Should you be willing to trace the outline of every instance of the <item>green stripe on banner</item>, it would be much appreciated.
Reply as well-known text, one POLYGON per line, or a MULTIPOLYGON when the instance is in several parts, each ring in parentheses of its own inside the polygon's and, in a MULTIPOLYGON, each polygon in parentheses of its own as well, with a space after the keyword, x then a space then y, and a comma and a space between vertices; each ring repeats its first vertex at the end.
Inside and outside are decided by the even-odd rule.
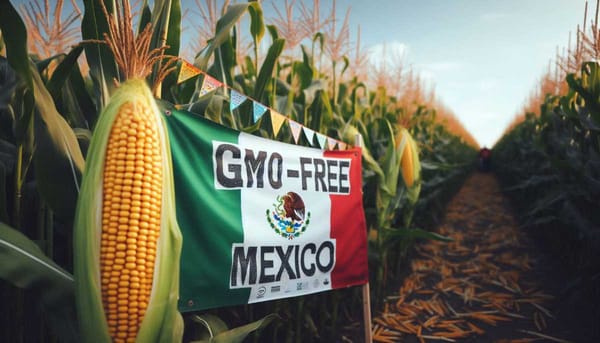
POLYGON ((214 190, 212 139, 237 144, 238 132, 223 127, 192 113, 172 110, 171 115, 165 116, 167 124, 173 161, 177 207, 177 219, 181 227, 198 229, 193 231, 194 239, 185 239, 185 231, 181 259, 188 263, 181 263, 182 286, 180 292, 179 309, 183 312, 215 307, 246 303, 249 297, 249 289, 229 289, 229 274, 231 267, 231 260, 216 259, 217 256, 230 256, 232 243, 243 243, 243 234, 240 214, 240 190, 214 190), (219 229, 223 227, 240 228, 235 231, 219 229), (220 280, 221 284, 213 284, 214 280, 220 280))

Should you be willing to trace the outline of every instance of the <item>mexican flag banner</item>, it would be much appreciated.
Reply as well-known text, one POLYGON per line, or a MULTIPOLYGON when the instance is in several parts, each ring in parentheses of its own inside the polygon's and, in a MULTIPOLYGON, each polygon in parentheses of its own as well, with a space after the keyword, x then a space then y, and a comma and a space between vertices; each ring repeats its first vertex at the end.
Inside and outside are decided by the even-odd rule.
POLYGON ((173 159, 178 222, 183 235, 179 309, 183 312, 284 298, 368 283, 366 226, 362 204, 361 157, 360 149, 341 151, 326 151, 273 141, 226 128, 189 112, 173 110, 166 117, 173 159))

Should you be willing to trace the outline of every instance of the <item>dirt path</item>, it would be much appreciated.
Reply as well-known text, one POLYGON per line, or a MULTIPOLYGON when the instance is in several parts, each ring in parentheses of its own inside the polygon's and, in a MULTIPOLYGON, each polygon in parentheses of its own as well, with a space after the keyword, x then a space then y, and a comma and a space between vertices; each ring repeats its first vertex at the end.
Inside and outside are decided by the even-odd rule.
POLYGON ((557 280, 543 257, 525 234, 520 231, 493 175, 477 173, 472 175, 448 206, 445 218, 437 231, 454 239, 451 243, 428 241, 418 244, 416 257, 412 261, 412 272, 403 282, 398 292, 388 297, 384 311, 373 319, 375 342, 504 342, 575 342, 574 335, 554 313, 556 287, 551 286, 557 280))

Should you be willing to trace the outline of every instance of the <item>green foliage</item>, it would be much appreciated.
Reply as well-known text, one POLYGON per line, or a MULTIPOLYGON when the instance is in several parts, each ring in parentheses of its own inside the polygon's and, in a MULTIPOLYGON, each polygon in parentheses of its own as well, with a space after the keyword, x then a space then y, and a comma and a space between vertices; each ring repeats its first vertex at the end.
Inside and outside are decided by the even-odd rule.
POLYGON ((597 62, 587 62, 582 65, 579 73, 566 76, 570 91, 562 96, 548 96, 540 109, 540 115, 528 114, 525 120, 504 136, 493 149, 494 165, 507 193, 511 196, 521 216, 524 225, 531 228, 548 242, 554 250, 570 257, 569 266, 582 270, 598 268, 600 241, 600 215, 597 198, 600 193, 600 98, 600 68, 597 62))
POLYGON ((198 341, 196 338, 192 343, 241 343, 250 333, 265 327, 275 319, 278 317, 274 314, 268 315, 261 319, 251 323, 232 329, 228 329, 227 325, 219 317, 209 314, 205 314, 201 315, 196 315, 192 316, 192 321, 201 324, 204 330, 203 334, 198 341))
MULTIPOLYGON (((410 114, 382 89, 370 90, 362 80, 338 81, 345 71, 353 67, 345 56, 333 76, 320 71, 314 55, 316 43, 322 52, 327 42, 321 32, 314 35, 311 48, 301 47, 302 55, 298 60, 281 58, 286 42, 273 25, 265 25, 261 3, 252 1, 230 5, 216 24, 216 34, 196 56, 193 64, 227 85, 201 97, 202 75, 176 85, 176 75, 168 76, 162 84, 162 99, 227 126, 262 136, 289 142, 293 141, 290 129, 284 125, 277 137, 273 135, 269 115, 254 123, 252 117, 252 105, 248 101, 232 112, 229 108, 229 87, 250 96, 309 128, 352 145, 360 141, 363 158, 363 199, 368 227, 372 298, 375 304, 384 297, 386 285, 400 277, 414 242, 419 239, 448 239, 427 230, 441 213, 446 202, 472 168, 475 151, 436 122, 434 109, 421 106, 410 114), (421 165, 421 175, 416 177, 415 185, 408 189, 402 180, 400 167, 406 139, 396 142, 399 132, 406 128, 416 142, 421 165), (247 12, 250 20, 248 30, 253 43, 254 56, 247 56, 238 66, 238 42, 242 35, 235 26, 247 12), (269 46, 263 59, 259 58, 260 45, 269 46)), ((88 146, 99 115, 113 92, 114 80, 121 79, 113 56, 104 44, 88 43, 65 54, 49 57, 42 61, 32 61, 27 57, 25 27, 11 4, 2 0, 0 7, 0 27, 12 73, 0 87, 0 192, 8 195, 0 200, 0 220, 10 223, 19 232, 32 232, 50 258, 56 250, 61 252, 60 265, 68 271, 72 263, 73 215, 88 146), (33 194, 36 225, 28 225, 22 206, 24 194, 33 194), (91 72, 84 76, 76 62, 83 49, 91 72)), ((186 324, 186 339, 216 342, 240 342, 251 332, 261 330, 258 340, 295 342, 338 341, 343 330, 357 330, 351 325, 360 315, 361 295, 357 287, 298 298, 217 310, 191 316, 186 324), (225 322, 238 327, 229 331, 225 322), (266 315, 275 312, 279 316, 266 315)), ((180 47, 182 13, 180 0, 161 0, 142 3, 138 32, 151 22, 156 28, 149 48, 168 46, 167 54, 177 55, 180 47)), ((108 31, 108 25, 98 1, 84 0, 85 10, 81 28, 83 40, 102 40, 108 31)), ((595 111, 586 122, 597 134, 598 120, 595 111)), ((570 118, 581 118, 579 105, 568 103, 578 109, 564 114, 570 118)), ((24 249, 34 244, 23 239, 14 243, 24 249)), ((594 80, 588 75, 585 80, 573 79, 574 84, 587 84, 594 80)), ((32 283, 16 283, 13 278, 2 274, 20 287, 33 288, 32 283)), ((20 259, 13 265, 26 271, 26 260, 20 259)), ((298 144, 311 147, 317 144, 301 138, 298 144)), ((45 271, 34 271, 33 279, 46 277, 45 271)), ((57 292, 56 285, 50 282, 47 295, 57 292)), ((598 87, 581 86, 594 91, 586 97, 596 96, 598 87)), ((104 0, 110 14, 113 10, 113 1, 104 0)))
MULTIPOLYGON (((154 8, 151 14, 154 31, 149 49, 160 48, 164 46, 168 47, 165 51, 165 55, 175 56, 179 55, 181 36, 181 21, 182 17, 180 0, 161 0, 159 1, 154 1, 154 8)), ((162 83, 162 97, 165 98, 169 96, 169 89, 175 85, 176 81, 176 76, 172 74, 167 77, 162 83)), ((155 80, 158 67, 156 67, 151 79, 155 80)), ((147 9, 144 13, 148 13, 147 9)))
POLYGON ((20 288, 27 288, 35 292, 40 298, 44 308, 48 314, 56 334, 63 342, 80 342, 77 325, 77 318, 75 312, 74 285, 73 277, 45 255, 36 244, 21 233, 0 221, 0 258, 3 262, 0 266, 0 278, 7 281, 20 288))
MULTIPOLYGON (((98 113, 107 103, 113 88, 113 80, 119 80, 118 68, 115 60, 107 46, 103 44, 85 44, 86 57, 90 70, 90 76, 94 84, 97 109, 98 113)), ((104 34, 108 34, 108 23, 103 13, 101 6, 100 1, 90 0, 84 0, 84 6, 85 10, 81 26, 81 32, 83 40, 104 40, 104 34)), ((113 2, 108 0, 100 0, 103 1, 109 13, 112 13, 112 6, 113 2)))

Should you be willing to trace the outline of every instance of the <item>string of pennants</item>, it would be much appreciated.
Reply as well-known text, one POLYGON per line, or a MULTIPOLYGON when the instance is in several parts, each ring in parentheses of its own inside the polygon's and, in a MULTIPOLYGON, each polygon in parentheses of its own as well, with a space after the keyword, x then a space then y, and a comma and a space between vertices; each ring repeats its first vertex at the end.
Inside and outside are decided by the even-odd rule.
MULTIPOLYGON (((287 121, 295 143, 297 144, 302 132, 311 145, 315 137, 321 149, 334 150, 336 147, 340 150, 346 150, 348 144, 322 134, 307 127, 279 113, 273 109, 243 94, 228 86, 230 97, 230 111, 232 112, 236 109, 243 103, 247 101, 251 101, 253 106, 253 120, 255 124, 269 110, 274 137, 277 136, 283 124, 287 121)), ((202 85, 199 94, 202 96, 225 86, 223 83, 197 68, 187 61, 182 61, 182 65, 178 77, 177 83, 180 83, 202 73, 203 77, 202 85)))

